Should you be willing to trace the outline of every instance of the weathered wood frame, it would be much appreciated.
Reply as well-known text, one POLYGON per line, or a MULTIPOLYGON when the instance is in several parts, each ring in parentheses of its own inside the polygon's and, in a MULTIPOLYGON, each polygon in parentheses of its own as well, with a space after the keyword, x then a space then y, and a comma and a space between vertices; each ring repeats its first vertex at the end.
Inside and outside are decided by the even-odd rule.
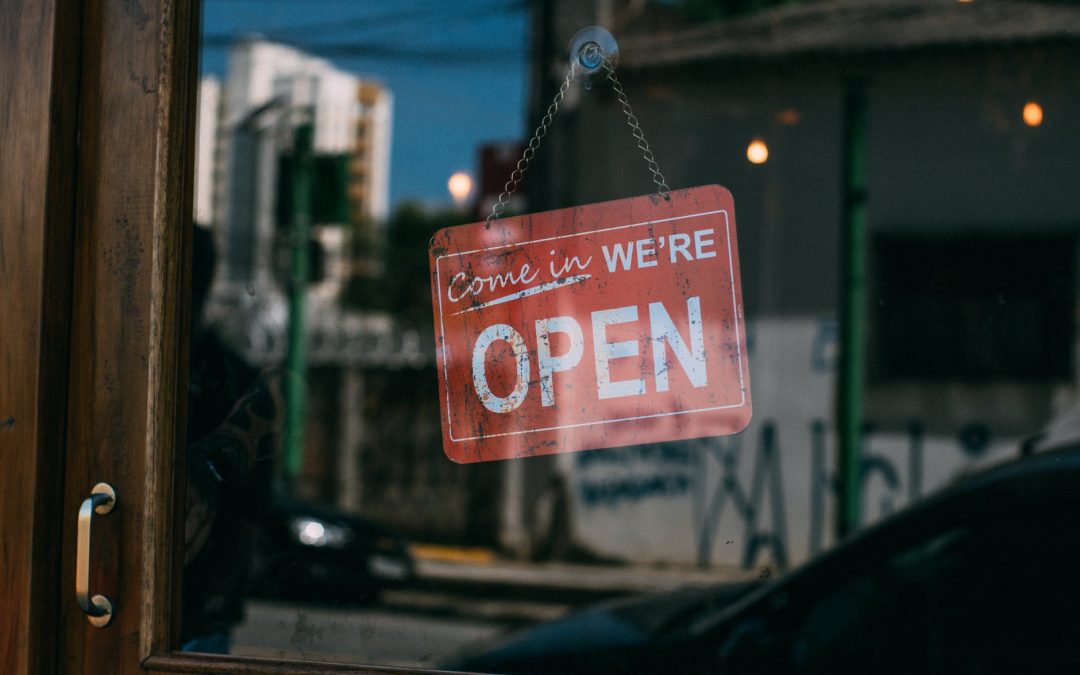
POLYGON ((79 3, 62 0, 5 3, 0 15, 0 304, 0 514, 0 606, 6 611, 0 632, 0 673, 41 673, 57 671, 56 628, 60 604, 59 531, 62 512, 56 498, 63 485, 71 290, 72 223, 74 216, 76 123, 81 12, 79 3))
POLYGON ((200 0, 15 0, 0 19, 0 144, 9 159, 0 168, 0 284, 7 307, 0 339, 0 425, 10 417, 16 422, 0 427, 5 472, 0 482, 0 523, 4 538, 0 603, 16 616, 0 633, 0 666, 5 672, 218 673, 418 672, 400 669, 187 654, 174 651, 179 637, 178 613, 182 555, 173 533, 182 532, 183 428, 186 383, 195 107, 198 72, 200 0), (93 586, 117 599, 114 622, 104 630, 90 627, 73 599, 75 513, 94 482, 112 482, 119 495, 117 508, 95 528, 93 586))
POLYGON ((406 670, 321 663, 287 663, 261 659, 201 656, 177 651, 179 590, 184 563, 175 537, 183 526, 177 504, 184 486, 183 430, 176 422, 185 416, 195 99, 198 83, 200 0, 12 0, 0 20, 0 144, 0 284, 5 309, 0 339, 0 446, 5 460, 0 493, 0 604, 15 615, 0 631, 0 671, 16 673, 218 673, 411 672, 406 670), (116 616, 105 630, 89 626, 72 597, 78 505, 99 480, 117 486, 119 506, 95 528, 93 588, 117 597, 116 616))

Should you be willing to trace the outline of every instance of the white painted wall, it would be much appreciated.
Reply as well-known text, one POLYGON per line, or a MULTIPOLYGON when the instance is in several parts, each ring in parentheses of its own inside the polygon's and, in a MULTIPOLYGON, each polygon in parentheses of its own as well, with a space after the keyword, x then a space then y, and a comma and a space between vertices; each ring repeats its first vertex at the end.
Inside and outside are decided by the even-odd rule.
MULTIPOLYGON (((825 491, 825 473, 833 474, 835 446, 832 431, 837 340, 835 322, 828 318, 802 317, 750 321, 748 331, 754 419, 747 430, 735 437, 708 439, 683 443, 560 455, 557 463, 566 483, 571 504, 574 540, 596 554, 639 562, 719 565, 742 564, 753 533, 776 533, 785 546, 788 565, 796 565, 832 541, 834 498, 825 491), (757 501, 757 525, 751 529, 745 504, 754 500, 755 466, 764 460, 763 437, 768 422, 774 423, 779 471, 765 471, 757 501), (811 428, 816 419, 825 422, 824 446, 817 456, 825 463, 816 468, 811 428), (725 485, 724 457, 731 458, 734 480, 725 485), (721 511, 712 506, 726 491, 727 498, 721 511), (773 512, 771 498, 779 493, 781 508, 773 512), (815 493, 821 508, 815 513, 815 493)), ((864 487, 864 521, 872 522, 908 503, 912 477, 909 436, 904 432, 870 434, 863 453, 881 468, 868 472, 864 487), (884 468, 892 468, 896 483, 889 484, 884 468)), ((927 437, 923 441, 921 495, 935 491, 969 471, 1015 456, 1019 439, 995 439, 979 457, 971 457, 953 437, 927 437)), ((762 551, 751 564, 776 564, 770 551, 762 551)))

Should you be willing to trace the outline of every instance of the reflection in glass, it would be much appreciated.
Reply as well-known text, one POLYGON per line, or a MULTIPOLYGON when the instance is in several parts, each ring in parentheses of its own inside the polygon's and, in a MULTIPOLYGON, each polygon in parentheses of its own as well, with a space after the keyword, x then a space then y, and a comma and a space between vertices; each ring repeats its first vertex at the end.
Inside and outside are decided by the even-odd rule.
MULTIPOLYGON (((1080 9, 1061 3, 1021 2, 991 13, 980 4, 895 1, 896 12, 829 2, 516 2, 497 0, 432 3, 207 0, 197 130, 190 399, 184 638, 189 650, 411 666, 468 663, 464 654, 496 653, 491 638, 537 625, 547 654, 612 638, 623 647, 597 651, 591 672, 624 672, 665 661, 650 639, 721 616, 730 606, 849 545, 837 537, 837 365, 856 338, 865 342, 855 488, 847 494, 865 531, 988 466, 1075 441, 1077 238, 1080 215, 1068 181, 1080 172, 1080 130, 1073 117, 1043 114, 1079 108, 1080 9), (427 243, 440 228, 484 220, 522 157, 525 143, 565 78, 569 39, 590 23, 607 26, 620 42, 619 78, 659 164, 674 189, 721 183, 734 194, 755 418, 741 435, 464 466, 449 463, 442 452, 427 243), (841 274, 845 148, 844 94, 855 87, 866 94, 865 188, 846 192, 866 204, 866 240, 854 243, 852 274, 841 274), (856 283, 865 293, 864 319, 851 332, 837 300, 856 283), (582 624, 548 624, 583 608, 582 624), (594 603, 629 597, 634 601, 593 611, 594 603)), ((652 188, 617 98, 595 81, 571 86, 505 215, 563 208, 646 194, 652 188)), ((820 636, 843 618, 813 587, 802 597, 760 596, 763 612, 799 606, 820 636)), ((764 645, 774 626, 751 620, 729 644, 813 652, 813 644, 764 645)), ((990 530, 975 529, 985 558, 1021 559, 1017 546, 999 548, 990 530)), ((886 641, 902 633, 853 623, 849 628, 886 641)), ((930 655, 931 640, 919 634, 909 653, 930 655)), ((1043 527, 1048 558, 1062 549, 1043 527)), ((651 374, 652 345, 636 345, 651 374)), ((913 568, 902 581, 927 589, 913 568)), ((951 579, 975 579, 962 564, 951 579)))

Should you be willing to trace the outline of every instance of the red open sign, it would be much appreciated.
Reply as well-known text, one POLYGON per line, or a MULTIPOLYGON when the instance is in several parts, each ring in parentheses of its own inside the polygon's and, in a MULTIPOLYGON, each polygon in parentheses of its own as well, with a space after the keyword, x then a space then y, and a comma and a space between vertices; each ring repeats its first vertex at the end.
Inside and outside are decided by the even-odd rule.
POLYGON ((443 229, 433 237, 430 252, 444 451, 455 462, 471 462, 736 433, 750 423, 751 405, 733 203, 730 192, 717 185, 670 192, 670 200, 652 195, 498 220, 488 228, 483 222, 443 229))

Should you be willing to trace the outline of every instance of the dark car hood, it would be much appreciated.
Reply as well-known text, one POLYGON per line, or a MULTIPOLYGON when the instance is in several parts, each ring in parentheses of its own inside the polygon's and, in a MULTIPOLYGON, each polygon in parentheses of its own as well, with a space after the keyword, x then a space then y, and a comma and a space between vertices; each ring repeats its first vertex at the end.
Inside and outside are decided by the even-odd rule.
POLYGON ((719 609, 741 597, 757 586, 759 582, 742 582, 711 586, 687 587, 674 591, 614 600, 488 643, 460 655, 445 667, 452 669, 502 673, 543 672, 557 665, 563 669, 574 662, 577 656, 587 659, 588 654, 605 654, 626 653, 655 644, 666 635, 686 625, 702 612, 719 609))

